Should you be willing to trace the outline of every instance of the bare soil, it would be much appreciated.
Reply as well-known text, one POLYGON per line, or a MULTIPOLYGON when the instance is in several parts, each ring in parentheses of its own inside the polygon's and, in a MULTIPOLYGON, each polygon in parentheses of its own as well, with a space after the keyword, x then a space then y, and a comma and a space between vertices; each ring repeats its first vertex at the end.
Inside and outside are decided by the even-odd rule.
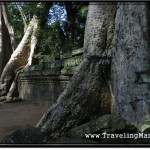
POLYGON ((23 102, 5 103, 0 103, 0 141, 7 135, 11 134, 13 132, 20 127, 27 124, 34 126, 36 126, 36 125, 44 113, 48 108, 48 102, 44 101, 38 101, 34 102, 26 101, 21 101, 23 102))

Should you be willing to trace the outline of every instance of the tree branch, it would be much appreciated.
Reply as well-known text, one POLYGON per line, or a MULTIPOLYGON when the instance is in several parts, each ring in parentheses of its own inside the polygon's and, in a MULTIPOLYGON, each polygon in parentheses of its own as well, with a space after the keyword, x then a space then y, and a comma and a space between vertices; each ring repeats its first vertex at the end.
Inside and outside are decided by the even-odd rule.
POLYGON ((16 5, 21 15, 24 25, 24 34, 27 28, 27 18, 24 13, 22 9, 17 3, 16 1, 16 5))

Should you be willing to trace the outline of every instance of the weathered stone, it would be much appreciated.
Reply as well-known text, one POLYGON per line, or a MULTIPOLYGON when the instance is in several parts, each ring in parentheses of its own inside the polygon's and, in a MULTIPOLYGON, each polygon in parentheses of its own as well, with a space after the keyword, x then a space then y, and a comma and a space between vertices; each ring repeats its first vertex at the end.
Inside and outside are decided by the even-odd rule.
POLYGON ((45 76, 50 75, 48 76, 55 75, 60 75, 60 69, 58 68, 53 68, 51 69, 47 70, 49 69, 47 69, 40 71, 25 72, 20 73, 19 76, 19 80, 23 80, 21 79, 25 78, 27 79, 28 77, 30 81, 30 78, 37 76, 37 77, 45 75, 45 76))
POLYGON ((40 63, 40 64, 32 66, 29 68, 29 71, 41 71, 43 68, 44 67, 42 63, 40 63))
POLYGON ((61 59, 69 58, 72 57, 72 52, 70 51, 71 52, 66 52, 61 55, 61 59))
POLYGON ((19 97, 26 100, 34 101, 41 100, 48 101, 50 106, 56 101, 59 95, 63 90, 66 86, 66 85, 70 79, 70 77, 68 76, 60 76, 57 74, 56 73, 52 75, 51 70, 47 70, 47 72, 44 71, 39 73, 41 74, 37 76, 28 76, 20 77, 19 81, 18 82, 19 93, 19 97))
POLYGON ((61 74, 64 75, 73 75, 77 69, 77 66, 72 66, 74 67, 65 67, 61 70, 61 74))
POLYGON ((72 51, 72 56, 77 55, 82 55, 83 53, 83 48, 79 48, 81 49, 76 49, 72 51))
POLYGON ((140 134, 143 134, 143 138, 141 138, 137 139, 137 142, 143 144, 143 143, 150 144, 150 121, 147 121, 143 122, 143 124, 139 125, 138 126, 140 130, 140 134))
POLYGON ((1 143, 6 144, 39 144, 44 143, 46 142, 46 138, 44 134, 38 129, 29 125, 26 125, 24 126, 19 129, 15 131, 11 134, 5 137, 4 138, 1 142, 1 143))
POLYGON ((35 76, 41 76, 42 75, 42 71, 33 71, 29 72, 23 72, 19 74, 19 80, 22 78, 29 76, 32 76, 30 77, 35 76))
POLYGON ((54 69, 44 70, 41 72, 40 71, 41 75, 47 76, 50 75, 48 76, 55 75, 60 75, 60 69, 56 68, 52 68, 54 69))
POLYGON ((85 137, 86 134, 100 134, 104 132, 109 133, 120 133, 129 132, 127 133, 131 132, 135 133, 137 130, 137 128, 130 124, 124 119, 117 116, 109 115, 105 115, 101 117, 85 124, 79 126, 74 128, 69 131, 69 135, 72 137, 85 137))
POLYGON ((76 65, 76 62, 75 57, 71 57, 73 58, 64 59, 63 62, 64 60, 64 67, 71 67, 76 65))
POLYGON ((78 66, 82 61, 83 60, 82 55, 80 56, 75 56, 75 57, 76 64, 74 65, 78 66))
POLYGON ((137 127, 139 130, 139 131, 143 132, 144 131, 148 128, 150 128, 150 121, 145 121, 137 125, 137 127))
POLYGON ((47 62, 35 65, 32 66, 27 68, 29 70, 24 70, 26 71, 20 73, 19 76, 18 81, 19 93, 19 97, 23 99, 34 100, 48 100, 50 103, 50 105, 54 103, 58 97, 58 96, 63 90, 68 82, 70 78, 75 72, 77 67, 80 63, 82 59, 83 48, 75 50, 73 52, 64 53, 62 59, 51 58, 49 62, 47 62), (64 79, 60 78, 60 75, 65 75, 64 79), (72 57, 72 53, 76 57, 72 57), (56 78, 53 77, 55 76, 56 78))

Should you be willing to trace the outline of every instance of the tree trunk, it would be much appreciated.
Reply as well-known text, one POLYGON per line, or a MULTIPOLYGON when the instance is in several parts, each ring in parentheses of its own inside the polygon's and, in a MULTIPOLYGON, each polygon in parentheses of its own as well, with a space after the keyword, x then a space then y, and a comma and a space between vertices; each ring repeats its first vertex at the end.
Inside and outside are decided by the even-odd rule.
POLYGON ((5 67, 1 76, 0 81, 0 89, 1 91, 0 96, 8 95, 7 94, 15 77, 17 69, 26 65, 27 65, 29 56, 30 56, 31 50, 30 44, 34 26, 37 26, 38 22, 36 16, 34 16, 29 25, 23 38, 18 46, 12 55, 9 61, 5 67))
POLYGON ((14 47, 12 45, 12 39, 14 42, 13 33, 12 35, 13 29, 12 30, 11 26, 9 26, 9 23, 7 15, 7 10, 5 6, 6 5, 2 3, 4 2, 1 2, 0 9, 0 75, 1 75, 3 70, 5 66, 9 60, 11 56, 12 52, 13 54, 13 49, 14 47), (11 30, 12 32, 9 31, 11 30))
POLYGON ((150 64, 149 60, 150 56, 150 38, 149 40, 150 32, 150 12, 148 4, 143 2, 143 3, 137 2, 139 3, 135 3, 124 3, 120 5, 118 3, 118 8, 116 16, 115 29, 112 54, 113 59, 112 66, 112 87, 115 100, 116 104, 116 110, 117 114, 122 116, 130 122, 136 124, 145 120, 150 119, 150 102, 149 100, 150 94, 149 90, 150 84, 149 76, 150 72, 150 64))
POLYGON ((85 40, 84 49, 85 51, 84 58, 76 73, 75 73, 64 91, 59 97, 56 104, 53 105, 44 115, 41 119, 37 126, 41 128, 42 131, 48 134, 52 137, 57 137, 65 134, 70 128, 81 124, 89 121, 99 116, 107 113, 111 113, 111 97, 110 90, 108 85, 110 66, 109 55, 108 57, 107 52, 110 46, 113 33, 114 25, 115 14, 117 9, 116 5, 99 5, 102 3, 90 3, 85 33, 85 40))
POLYGON ((39 27, 42 23, 46 23, 47 18, 49 9, 52 3, 48 2, 49 3, 40 3, 37 5, 37 9, 36 13, 33 17, 28 26, 22 40, 16 49, 13 53, 9 61, 3 70, 3 72, 0 79, 0 96, 6 96, 4 97, 5 99, 7 95, 7 100, 10 101, 14 96, 18 96, 18 92, 16 88, 17 87, 16 83, 17 77, 21 69, 26 69, 32 62, 32 58, 36 44, 37 44, 36 32, 39 27), (45 16, 42 15, 44 14, 45 16))
POLYGON ((68 29, 67 27, 68 33, 68 39, 71 44, 75 43, 74 42, 74 33, 75 29, 74 28, 75 23, 75 19, 77 11, 77 10, 74 9, 73 7, 74 7, 72 2, 70 3, 66 3, 66 7, 67 17, 67 25, 68 29))
POLYGON ((2 47, 3 43, 2 45, 2 9, 0 6, 0 76, 4 67, 5 66, 3 62, 4 56, 4 51, 2 47))
POLYGON ((24 34, 28 26, 27 23, 27 19, 21 7, 16 3, 16 5, 22 17, 23 22, 24 26, 24 34))

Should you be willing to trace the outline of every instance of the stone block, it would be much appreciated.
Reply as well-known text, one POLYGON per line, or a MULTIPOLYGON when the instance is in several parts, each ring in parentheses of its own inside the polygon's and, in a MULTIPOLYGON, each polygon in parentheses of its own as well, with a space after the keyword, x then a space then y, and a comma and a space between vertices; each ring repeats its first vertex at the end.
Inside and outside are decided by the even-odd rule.
POLYGON ((81 63, 83 59, 82 60, 82 56, 76 56, 75 58, 76 62, 76 66, 80 65, 80 63, 81 63))
POLYGON ((150 128, 150 121, 145 121, 137 125, 137 128, 142 132, 148 128, 150 128))
POLYGON ((61 74, 64 75, 73 75, 75 72, 77 68, 77 66, 72 66, 74 67, 65 67, 61 70, 61 74))
POLYGON ((76 49, 72 51, 72 56, 79 55, 83 54, 83 48, 78 48, 80 49, 76 49))
POLYGON ((45 137, 47 136, 43 133, 37 128, 33 127, 29 125, 24 125, 26 126, 22 126, 22 127, 15 131, 11 134, 5 137, 4 138, 1 142, 1 143, 6 144, 40 144, 45 142, 45 137))
POLYGON ((75 57, 71 57, 73 58, 65 59, 64 60, 64 67, 71 67, 76 65, 76 61, 75 57))
POLYGON ((93 133, 100 134, 105 132, 108 133, 110 132, 115 133, 124 133, 126 131, 128 133, 136 133, 137 129, 136 127, 130 124, 124 119, 118 116, 110 115, 105 115, 103 116, 98 118, 87 123, 76 127, 72 129, 71 129, 69 133, 70 137, 74 137, 83 138, 88 134, 95 134, 93 133))
POLYGON ((69 58, 72 57, 72 52, 71 51, 69 52, 63 53, 60 58, 63 59, 69 58))
POLYGON ((53 69, 47 69, 42 71, 42 75, 46 76, 51 75, 59 75, 60 74, 60 70, 56 68, 51 68, 53 69))
POLYGON ((31 66, 29 69, 29 71, 39 71, 43 69, 44 66, 41 62, 40 64, 31 66))

